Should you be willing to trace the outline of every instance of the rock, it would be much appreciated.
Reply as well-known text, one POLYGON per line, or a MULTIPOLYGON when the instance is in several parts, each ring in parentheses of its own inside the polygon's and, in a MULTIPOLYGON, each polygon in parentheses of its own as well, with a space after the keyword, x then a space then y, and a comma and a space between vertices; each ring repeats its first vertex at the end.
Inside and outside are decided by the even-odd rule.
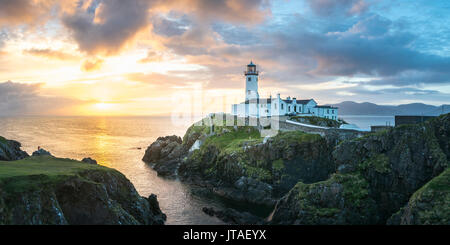
POLYGON ((441 179, 446 179, 447 183, 442 191, 417 191, 427 183, 445 170, 449 166, 448 155, 448 138, 450 131, 450 115, 448 114, 418 125, 406 125, 394 128, 384 132, 370 134, 362 138, 345 141, 338 145, 333 152, 338 172, 332 175, 328 180, 309 184, 300 182, 285 196, 278 202, 271 219, 271 224, 349 224, 424 223, 428 222, 445 223, 448 216, 448 209, 442 208, 448 206, 448 197, 441 192, 448 191, 448 175, 441 179), (424 218, 416 218, 415 212, 420 213, 422 208, 431 212, 441 212, 434 216, 426 211, 422 212, 424 218), (437 196, 445 196, 443 200, 437 196), (409 205, 403 207, 408 201, 409 205), (402 211, 398 212, 403 206, 402 211))
POLYGON ((396 225, 450 225, 450 170, 448 167, 443 173, 433 179, 413 194, 407 204, 396 213, 389 218, 387 224, 396 225))
POLYGON ((38 150, 33 152, 32 155, 33 156, 52 156, 50 152, 45 150, 46 149, 41 148, 38 150))
POLYGON ((202 211, 210 216, 214 216, 229 224, 251 225, 259 225, 264 224, 264 220, 247 212, 241 212, 234 210, 236 209, 227 208, 223 210, 215 210, 214 208, 210 207, 204 207, 203 206, 202 211))
POLYGON ((167 218, 167 216, 162 212, 160 208, 159 203, 157 200, 157 196, 155 194, 151 194, 147 199, 147 200, 150 205, 150 209, 154 217, 154 223, 159 225, 163 225, 167 218))
POLYGON ((147 163, 152 164, 154 169, 158 172, 158 175, 162 176, 173 177, 179 164, 181 160, 185 155, 187 151, 183 145, 180 137, 174 135, 172 136, 160 137, 148 147, 142 160, 147 163))
POLYGON ((97 164, 97 161, 96 160, 89 157, 85 158, 83 158, 82 161, 83 162, 90 164, 95 164, 93 165, 97 164))
POLYGON ((0 161, 10 161, 19 160, 29 156, 26 152, 20 149, 21 145, 19 142, 12 140, 8 140, 0 136, 0 161))
POLYGON ((17 225, 54 225, 58 224, 83 225, 151 225, 164 223, 165 216, 161 211, 155 196, 151 196, 147 199, 140 196, 127 178, 118 171, 98 165, 93 165, 82 164, 78 161, 45 156, 40 156, 38 162, 34 156, 14 162, 7 168, 14 172, 15 177, 9 177, 6 181, 0 177, 0 224, 17 225), (19 166, 31 164, 36 165, 41 164, 40 168, 30 170, 19 166), (67 170, 57 166, 67 166, 67 170))
MULTIPOLYGON (((326 140, 319 135, 313 135, 300 132, 281 132, 276 136, 267 139, 264 144, 262 139, 258 145, 251 142, 241 142, 242 147, 230 152, 226 152, 221 148, 214 145, 203 145, 197 150, 188 156, 186 160, 181 163, 179 170, 180 178, 186 181, 193 179, 198 179, 216 184, 212 191, 220 196, 236 201, 273 206, 278 198, 285 194, 300 180, 309 183, 327 179, 329 175, 335 171, 335 165, 332 160, 331 147, 327 144, 326 140)), ((249 129, 243 128, 238 130, 235 134, 247 134, 249 129)))

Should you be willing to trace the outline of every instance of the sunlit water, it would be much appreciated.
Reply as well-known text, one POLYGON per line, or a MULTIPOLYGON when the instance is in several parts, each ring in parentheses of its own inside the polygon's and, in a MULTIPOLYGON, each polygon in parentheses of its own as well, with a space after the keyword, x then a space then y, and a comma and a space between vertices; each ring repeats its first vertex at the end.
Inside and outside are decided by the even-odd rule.
POLYGON ((9 139, 13 139, 22 143, 22 149, 31 154, 39 146, 49 151, 55 156, 71 158, 80 160, 85 157, 91 157, 97 160, 99 164, 114 168, 123 173, 131 181, 142 196, 147 196, 152 193, 156 194, 160 203, 160 207, 167 216, 167 224, 221 224, 222 222, 216 218, 204 214, 200 209, 205 206, 222 207, 221 203, 191 195, 189 187, 178 181, 164 179, 157 176, 156 172, 141 160, 146 149, 157 137, 174 134, 183 136, 186 130, 187 125, 172 125, 171 118, 161 117, 42 117, 0 118, 0 135, 9 139))

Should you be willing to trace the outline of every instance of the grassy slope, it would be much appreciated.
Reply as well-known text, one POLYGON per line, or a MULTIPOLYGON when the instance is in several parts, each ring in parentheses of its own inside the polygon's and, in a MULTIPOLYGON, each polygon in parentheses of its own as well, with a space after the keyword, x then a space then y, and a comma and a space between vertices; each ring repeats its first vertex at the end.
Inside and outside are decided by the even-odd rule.
POLYGON ((41 185, 54 183, 67 177, 76 176, 81 172, 87 170, 113 171, 115 170, 98 165, 93 165, 74 160, 67 159, 55 158, 48 156, 40 156, 38 157, 31 157, 16 161, 0 161, 0 186, 7 190, 17 192, 37 188, 41 185))
POLYGON ((263 139, 258 131, 252 127, 239 127, 236 132, 232 127, 228 130, 232 131, 218 135, 215 135, 207 138, 204 144, 205 147, 212 144, 217 146, 220 149, 226 153, 230 153, 236 151, 242 150, 245 143, 249 145, 254 144, 261 143, 263 139))

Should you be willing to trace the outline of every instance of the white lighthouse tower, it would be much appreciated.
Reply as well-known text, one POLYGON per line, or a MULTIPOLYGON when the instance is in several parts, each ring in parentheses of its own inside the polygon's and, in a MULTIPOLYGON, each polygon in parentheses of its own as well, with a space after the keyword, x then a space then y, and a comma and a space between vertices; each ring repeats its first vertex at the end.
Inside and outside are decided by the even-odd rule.
POLYGON ((259 99, 258 88, 258 72, 256 69, 256 65, 252 63, 252 60, 247 66, 247 70, 244 72, 246 81, 246 101, 252 100, 259 99))

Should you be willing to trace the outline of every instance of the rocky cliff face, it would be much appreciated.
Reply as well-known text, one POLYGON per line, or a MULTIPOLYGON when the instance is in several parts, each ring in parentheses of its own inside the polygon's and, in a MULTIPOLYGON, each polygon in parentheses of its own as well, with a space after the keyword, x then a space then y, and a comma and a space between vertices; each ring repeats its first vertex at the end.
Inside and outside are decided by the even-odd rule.
POLYGON ((12 140, 8 140, 0 136, 0 161, 9 161, 22 159, 29 156, 26 152, 20 149, 21 145, 19 142, 12 140))
POLYGON ((450 185, 450 169, 447 168, 443 173, 433 179, 413 194, 405 207, 403 207, 388 220, 388 224, 401 225, 450 225, 450 193, 449 189, 450 185))
MULTIPOLYGON (((410 125, 398 127, 385 132, 368 135, 362 138, 346 141, 337 146, 333 153, 338 172, 328 180, 311 184, 299 183, 284 197, 279 201, 272 217, 271 223, 281 224, 385 224, 392 214, 399 210, 417 190, 444 171, 449 165, 449 151, 450 115, 447 114, 436 119, 419 125, 410 125)), ((400 216, 407 214, 403 212, 400 216)))
POLYGON ((151 164, 153 168, 157 171, 158 175, 163 176, 170 177, 174 177, 175 171, 186 153, 186 147, 182 146, 182 141, 180 137, 174 135, 172 136, 160 137, 154 142, 146 149, 145 154, 142 160, 147 163, 151 164))
POLYGON ((182 141, 179 137, 173 136, 161 137, 149 146, 143 160, 152 164, 159 175, 173 176, 177 167, 179 176, 182 180, 198 184, 207 188, 211 192, 222 197, 236 201, 271 206, 275 204, 277 199, 286 193, 299 181, 310 183, 327 179, 335 170, 335 166, 332 160, 332 148, 328 141, 318 135, 308 134, 300 132, 281 132, 275 137, 263 140, 256 129, 252 127, 238 127, 216 126, 211 134, 209 126, 192 126, 186 133, 182 141))
POLYGON ((269 139, 264 144, 260 139, 250 140, 243 139, 236 145, 232 142, 225 146, 206 142, 199 150, 194 152, 181 165, 179 171, 183 179, 199 178, 212 184, 215 193, 230 199, 258 204, 273 205, 276 199, 288 192, 298 181, 310 183, 326 179, 335 169, 331 156, 331 150, 325 140, 318 135, 305 134, 300 132, 283 132, 278 135, 269 139))
POLYGON ((49 155, 28 157, 21 160, 0 162, 0 224, 54 225, 69 224, 83 225, 88 224, 104 224, 145 225, 164 224, 165 216, 160 209, 155 195, 145 198, 139 195, 129 180, 118 171, 98 165, 67 159, 56 158, 49 155))
MULTIPOLYGON (((295 131, 281 132, 277 136, 263 140, 253 127, 216 127, 212 130, 208 127, 191 126, 181 142, 177 139, 176 147, 168 148, 184 147, 181 156, 176 155, 179 176, 182 180, 192 182, 204 187, 212 193, 231 200, 257 205, 276 206, 269 219, 270 224, 407 224, 446 223, 449 219, 448 206, 448 175, 440 174, 448 167, 450 159, 450 113, 418 125, 407 125, 357 138, 334 131, 324 137, 295 131)), ((156 161, 163 163, 165 158, 157 157, 156 161)), ((238 216, 235 220, 243 220, 238 216)))

